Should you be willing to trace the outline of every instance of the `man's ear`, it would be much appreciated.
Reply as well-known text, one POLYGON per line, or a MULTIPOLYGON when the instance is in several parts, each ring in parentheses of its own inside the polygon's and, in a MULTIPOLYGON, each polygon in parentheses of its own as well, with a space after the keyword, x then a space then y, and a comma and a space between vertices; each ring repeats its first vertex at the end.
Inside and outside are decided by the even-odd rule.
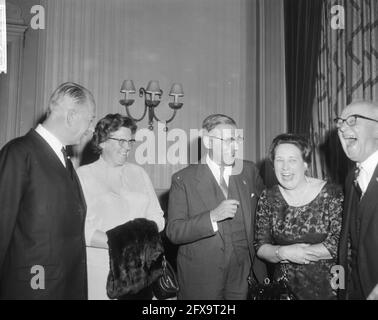
POLYGON ((206 149, 210 149, 210 144, 211 144, 209 136, 206 134, 204 134, 202 139, 203 141, 203 143, 206 149))
POLYGON ((74 109, 69 109, 67 112, 66 116, 67 124, 70 127, 72 127, 75 122, 75 121, 77 114, 76 110, 74 109))

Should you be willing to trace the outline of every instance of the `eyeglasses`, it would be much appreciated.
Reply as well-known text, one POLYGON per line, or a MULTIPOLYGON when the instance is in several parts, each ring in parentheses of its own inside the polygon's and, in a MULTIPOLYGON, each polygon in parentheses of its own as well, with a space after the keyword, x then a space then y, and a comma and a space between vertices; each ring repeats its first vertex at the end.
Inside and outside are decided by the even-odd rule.
POLYGON ((230 144, 234 142, 238 143, 238 144, 243 142, 244 140, 244 138, 239 136, 240 137, 231 137, 226 139, 219 137, 213 136, 209 136, 210 138, 214 138, 220 140, 221 140, 227 144, 230 144))
POLYGON ((134 140, 136 139, 132 139, 128 140, 124 139, 112 138, 111 137, 107 139, 118 141, 120 147, 124 147, 126 144, 127 143, 129 147, 132 147, 136 141, 134 140))
POLYGON ((360 115, 355 114, 351 115, 345 119, 338 117, 334 119, 334 124, 335 122, 337 129, 341 128, 344 122, 350 127, 352 127, 356 125, 357 118, 374 121, 374 122, 378 122, 378 120, 367 117, 360 115))

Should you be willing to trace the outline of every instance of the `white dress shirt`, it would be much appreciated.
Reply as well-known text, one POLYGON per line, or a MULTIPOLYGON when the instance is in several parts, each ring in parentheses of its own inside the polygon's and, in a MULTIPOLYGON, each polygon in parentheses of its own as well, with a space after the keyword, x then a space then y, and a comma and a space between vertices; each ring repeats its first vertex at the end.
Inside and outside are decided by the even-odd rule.
MULTIPOLYGON (((211 159, 207 153, 206 160, 206 162, 218 184, 219 186, 220 184, 220 166, 211 159)), ((225 166, 223 177, 228 187, 229 183, 229 179, 232 173, 232 166, 225 166)), ((218 226, 216 221, 211 221, 214 232, 218 232, 218 226)))
POLYGON ((66 166, 64 158, 64 157, 61 150, 64 146, 59 140, 58 138, 57 138, 45 128, 40 124, 39 123, 35 130, 50 146, 56 154, 62 163, 65 168, 66 166))
POLYGON ((378 163, 378 150, 377 150, 370 156, 364 161, 357 165, 360 167, 360 171, 357 180, 362 192, 362 196, 363 196, 367 189, 376 167, 378 163))

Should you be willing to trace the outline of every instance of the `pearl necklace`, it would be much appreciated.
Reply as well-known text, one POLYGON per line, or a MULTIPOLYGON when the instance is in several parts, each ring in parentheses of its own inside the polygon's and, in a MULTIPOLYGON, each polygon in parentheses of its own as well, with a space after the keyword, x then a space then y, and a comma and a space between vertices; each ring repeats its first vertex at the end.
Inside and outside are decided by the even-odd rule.
MULTIPOLYGON (((305 181, 305 185, 303 189, 304 190, 299 190, 296 192, 288 192, 288 190, 281 186, 279 186, 281 193, 285 199, 288 204, 292 206, 302 206, 308 203, 308 201, 303 201, 304 199, 307 200, 305 196, 309 188, 310 183, 307 181, 305 181), (295 193, 294 195, 292 194, 295 193)), ((292 191, 296 189, 294 189, 289 190, 292 191)))

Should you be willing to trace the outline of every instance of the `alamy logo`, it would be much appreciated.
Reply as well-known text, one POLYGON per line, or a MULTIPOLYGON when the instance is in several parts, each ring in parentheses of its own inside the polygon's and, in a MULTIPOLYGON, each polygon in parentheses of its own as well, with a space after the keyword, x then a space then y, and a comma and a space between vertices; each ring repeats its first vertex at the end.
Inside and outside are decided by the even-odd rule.
POLYGON ((344 29, 345 27, 345 10, 343 6, 341 5, 336 5, 331 7, 331 16, 332 14, 331 21, 331 28, 334 30, 344 29))
POLYGON ((30 24, 32 29, 36 30, 41 29, 45 29, 45 10, 43 6, 39 5, 36 5, 32 6, 30 11, 32 14, 36 14, 31 18, 30 24))
POLYGON ((34 275, 31 279, 30 284, 32 289, 35 290, 41 290, 45 289, 45 270, 43 266, 39 265, 34 265, 31 269, 31 274, 34 275))
POLYGON ((331 268, 331 272, 333 276, 330 283, 333 290, 341 289, 345 289, 345 271, 343 266, 339 265, 335 265, 331 268))

